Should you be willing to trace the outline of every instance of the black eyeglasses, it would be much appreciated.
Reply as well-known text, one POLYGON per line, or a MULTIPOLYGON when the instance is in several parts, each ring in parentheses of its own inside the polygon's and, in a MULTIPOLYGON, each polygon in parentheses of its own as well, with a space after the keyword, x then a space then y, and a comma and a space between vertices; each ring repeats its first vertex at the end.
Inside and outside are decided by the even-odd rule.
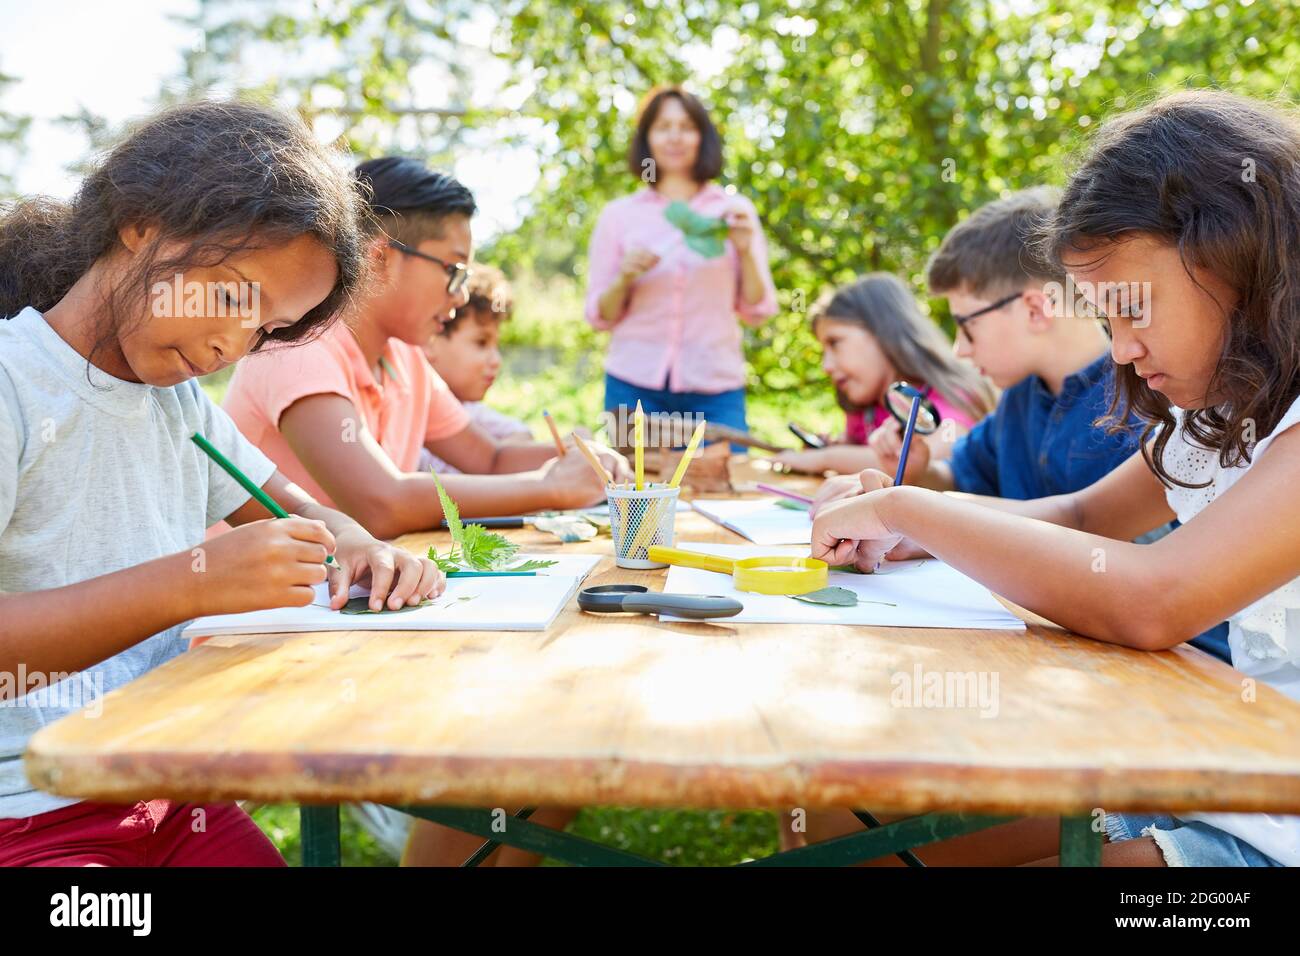
POLYGON ((965 315, 953 314, 952 317, 959 331, 970 341, 970 334, 966 327, 968 323, 986 314, 1002 308, 1021 297, 1024 292, 1017 292, 1006 296, 985 307, 965 315))
POLYGON ((406 244, 396 240, 390 240, 389 245, 394 248, 406 254, 430 261, 442 267, 448 273, 447 293, 453 295, 460 292, 472 275, 472 271, 463 263, 448 263, 438 258, 420 251, 406 244))

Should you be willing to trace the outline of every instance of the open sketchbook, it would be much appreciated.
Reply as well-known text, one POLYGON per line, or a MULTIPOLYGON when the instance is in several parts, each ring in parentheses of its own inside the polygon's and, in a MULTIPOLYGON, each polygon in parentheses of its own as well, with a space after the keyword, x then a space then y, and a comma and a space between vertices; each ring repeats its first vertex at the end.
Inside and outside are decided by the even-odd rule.
MULTIPOLYGON (((1024 630, 1024 622, 1005 608, 987 588, 935 558, 914 561, 885 562, 878 573, 870 575, 831 571, 828 585, 846 588, 857 593, 859 604, 847 607, 808 604, 789 597, 737 591, 727 574, 674 566, 670 568, 664 588, 665 593, 703 593, 734 597, 742 602, 745 610, 723 622, 874 625, 879 626, 1024 630)), ((693 543, 678 543, 677 547, 735 558, 782 555, 807 556, 807 548, 693 543)))
MULTIPOLYGON (((429 631, 452 630, 501 630, 538 631, 547 629, 600 559, 598 555, 572 554, 520 554, 519 559, 546 559, 560 562, 534 576, 449 578, 445 592, 428 605, 398 613, 344 614, 330 609, 326 583, 319 584, 312 605, 199 618, 186 627, 182 636, 191 639, 219 635, 344 630, 410 630, 429 631)), ((368 589, 353 586, 350 597, 368 595, 368 589)))
POLYGON ((784 507, 771 498, 762 500, 744 499, 702 499, 693 501, 694 509, 711 520, 758 544, 765 545, 784 545, 811 544, 811 522, 808 511, 784 507))

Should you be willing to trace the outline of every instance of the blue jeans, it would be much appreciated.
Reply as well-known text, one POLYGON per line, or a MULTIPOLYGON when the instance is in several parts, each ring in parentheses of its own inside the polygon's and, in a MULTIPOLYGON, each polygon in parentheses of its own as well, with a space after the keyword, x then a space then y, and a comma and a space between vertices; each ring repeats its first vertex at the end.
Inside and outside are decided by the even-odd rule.
POLYGON ((1282 864, 1229 833, 1201 821, 1182 821, 1166 814, 1119 813, 1106 815, 1105 822, 1108 837, 1114 843, 1147 835, 1152 836, 1163 855, 1168 866, 1259 867, 1278 867, 1282 864))
MULTIPOLYGON (((633 410, 639 400, 645 413, 670 413, 702 415, 710 423, 725 425, 748 432, 745 408, 745 388, 740 388, 717 393, 685 392, 643 388, 632 384, 606 373, 604 410, 617 413, 620 406, 633 410)), ((732 445, 732 451, 745 451, 744 446, 732 445)))

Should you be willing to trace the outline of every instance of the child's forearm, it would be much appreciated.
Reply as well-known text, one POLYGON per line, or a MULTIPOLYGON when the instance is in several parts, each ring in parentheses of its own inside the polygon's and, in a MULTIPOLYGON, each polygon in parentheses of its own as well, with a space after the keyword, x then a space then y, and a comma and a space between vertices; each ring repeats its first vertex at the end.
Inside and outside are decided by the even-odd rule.
POLYGON ((535 470, 557 456, 557 450, 553 442, 540 443, 535 441, 526 443, 498 443, 490 471, 493 474, 511 474, 535 470))
POLYGON ((880 459, 876 452, 866 445, 840 444, 827 446, 824 452, 825 469, 845 474, 849 474, 869 468, 881 468, 880 459))
MULTIPOLYGON (((877 507, 881 519, 893 533, 903 535, 938 558, 974 578, 1011 601, 1074 631, 1105 641, 1148 650, 1168 648, 1198 633, 1180 621, 1173 598, 1176 588, 1148 548, 1070 529, 995 507, 975 506, 959 498, 911 486, 873 493, 882 496, 877 507)), ((1012 502, 1021 508, 1029 503, 1012 502)))
POLYGON ((1037 499, 1012 499, 950 491, 950 497, 1007 513, 1033 519, 1076 530, 1081 530, 1075 496, 1067 494, 1037 499))
POLYGON ((954 491, 955 485, 950 464, 947 460, 938 460, 932 459, 924 472, 916 483, 922 487, 937 491, 954 491))
POLYGON ((20 663, 29 676, 86 670, 150 636, 201 614, 195 563, 203 558, 198 548, 194 553, 179 553, 71 585, 39 591, 0 594, 0 673, 16 674, 20 663))

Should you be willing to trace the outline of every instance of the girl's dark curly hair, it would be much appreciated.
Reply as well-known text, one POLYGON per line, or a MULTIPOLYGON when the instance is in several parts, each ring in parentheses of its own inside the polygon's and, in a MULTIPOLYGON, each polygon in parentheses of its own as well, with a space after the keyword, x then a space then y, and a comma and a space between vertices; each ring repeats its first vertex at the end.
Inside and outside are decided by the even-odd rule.
POLYGON ((250 102, 200 101, 167 108, 133 129, 95 165, 69 204, 39 197, 12 204, 0 219, 0 317, 10 317, 28 305, 44 312, 57 303, 95 261, 121 247, 120 232, 129 225, 157 225, 160 235, 117 287, 108 291, 101 307, 100 348, 145 314, 144 300, 154 283, 188 267, 216 265, 237 252, 284 243, 303 235, 315 236, 334 257, 339 272, 329 295, 295 324, 268 334, 275 341, 304 341, 325 328, 352 300, 366 279, 366 207, 348 172, 293 114, 250 102), (160 246, 180 242, 180 251, 163 256, 160 246))
MULTIPOLYGON (((1249 461, 1252 441, 1271 432, 1300 391, 1300 124, 1289 110, 1219 91, 1183 91, 1104 123, 1064 192, 1059 206, 1040 236, 1044 252, 1057 262, 1067 253, 1094 255, 1099 262, 1118 244, 1142 233, 1176 248, 1189 275, 1197 267, 1208 271, 1234 289, 1238 300, 1229 315, 1224 345, 1206 395, 1224 396, 1212 406, 1185 412, 1187 436, 1218 451, 1223 468, 1249 461)), ((1126 409, 1132 409, 1146 422, 1142 435, 1144 458, 1162 482, 1190 487, 1167 474, 1161 457, 1177 426, 1168 399, 1150 389, 1129 364, 1117 369, 1115 395, 1103 423, 1112 431, 1122 430, 1126 409), (1146 441, 1156 436, 1150 453, 1146 441)))

